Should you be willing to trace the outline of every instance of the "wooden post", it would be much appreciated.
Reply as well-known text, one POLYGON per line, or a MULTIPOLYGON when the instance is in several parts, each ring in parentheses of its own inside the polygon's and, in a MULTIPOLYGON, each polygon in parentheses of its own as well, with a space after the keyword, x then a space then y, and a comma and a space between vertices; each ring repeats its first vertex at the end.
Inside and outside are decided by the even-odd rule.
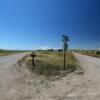
POLYGON ((32 63, 34 67, 35 65, 34 57, 36 57, 36 56, 33 51, 31 55, 32 59, 32 63))
POLYGON ((68 46, 68 45, 65 41, 64 46, 64 71, 66 68, 66 53, 68 46))
POLYGON ((64 51, 64 71, 66 67, 66 51, 68 47, 67 41, 68 42, 69 41, 69 37, 65 35, 62 36, 63 39, 62 40, 64 44, 64 48, 63 46, 64 50, 63 53, 64 51))
POLYGON ((62 49, 58 49, 58 55, 61 56, 62 56, 63 52, 62 54, 62 49))
POLYGON ((66 66, 65 64, 66 62, 66 50, 65 46, 66 48, 66 43, 64 43, 64 71, 66 66))

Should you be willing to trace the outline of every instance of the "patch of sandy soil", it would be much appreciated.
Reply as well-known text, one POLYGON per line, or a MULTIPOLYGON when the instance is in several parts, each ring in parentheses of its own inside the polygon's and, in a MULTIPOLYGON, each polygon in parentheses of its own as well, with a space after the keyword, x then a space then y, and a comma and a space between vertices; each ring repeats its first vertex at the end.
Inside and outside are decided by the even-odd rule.
POLYGON ((15 66, 16 67, 11 67, 4 73, 2 74, 6 74, 2 77, 2 82, 0 82, 1 85, 0 90, 0 100, 74 100, 78 98, 80 100, 81 96, 77 96, 77 97, 73 95, 77 90, 78 88, 78 91, 82 91, 79 89, 85 89, 86 85, 83 81, 83 77, 81 75, 73 74, 74 73, 67 75, 69 76, 62 77, 61 79, 53 81, 47 80, 42 76, 39 76, 31 72, 27 69, 25 64, 22 65, 24 66, 19 67, 17 63, 15 66))

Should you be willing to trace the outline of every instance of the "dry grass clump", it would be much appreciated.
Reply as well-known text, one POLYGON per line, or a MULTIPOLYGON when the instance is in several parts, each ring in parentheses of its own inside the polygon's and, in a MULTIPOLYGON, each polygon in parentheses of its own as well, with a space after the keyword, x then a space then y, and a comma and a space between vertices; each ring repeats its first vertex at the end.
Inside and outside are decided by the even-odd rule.
POLYGON ((20 53, 24 51, 15 51, 5 50, 1 50, 0 48, 0 56, 5 56, 17 53, 20 53))
POLYGON ((11 52, 0 52, 0 56, 6 56, 12 54, 11 52))
POLYGON ((80 51, 80 53, 86 55, 95 57, 99 57, 100 59, 100 51, 98 50, 82 50, 84 51, 80 51))
MULTIPOLYGON (((61 73, 66 71, 67 72, 73 72, 79 68, 77 60, 76 60, 71 52, 67 52, 66 55, 67 55, 66 64, 66 70, 64 70, 63 65, 63 56, 59 56, 58 53, 51 53, 47 52, 49 53, 38 52, 36 53, 37 57, 35 58, 35 62, 36 66, 31 66, 31 68, 29 68, 35 72, 35 73, 46 76, 56 76, 61 74, 61 73)), ((32 62, 32 60, 29 56, 29 58, 27 58, 27 62, 32 62)))

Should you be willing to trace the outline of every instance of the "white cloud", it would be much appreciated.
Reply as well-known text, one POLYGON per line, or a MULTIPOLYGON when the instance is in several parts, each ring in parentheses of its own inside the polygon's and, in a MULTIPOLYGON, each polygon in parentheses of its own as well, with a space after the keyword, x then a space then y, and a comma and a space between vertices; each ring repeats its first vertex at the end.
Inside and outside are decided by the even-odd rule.
POLYGON ((43 50, 54 49, 55 50, 59 48, 55 48, 51 46, 47 45, 43 45, 42 46, 38 46, 38 47, 34 49, 36 50, 43 50))
POLYGON ((40 49, 44 50, 51 49, 51 47, 46 45, 44 45, 39 48, 40 49))

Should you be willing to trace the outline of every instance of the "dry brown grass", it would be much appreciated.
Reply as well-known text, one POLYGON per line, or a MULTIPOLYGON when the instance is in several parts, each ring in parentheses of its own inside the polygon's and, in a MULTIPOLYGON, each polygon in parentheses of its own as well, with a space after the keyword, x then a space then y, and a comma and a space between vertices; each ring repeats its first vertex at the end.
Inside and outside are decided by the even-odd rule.
MULTIPOLYGON (((37 57, 35 59, 36 66, 31 66, 30 70, 31 69, 38 74, 48 76, 55 76, 60 75, 63 71, 68 73, 71 72, 73 72, 79 68, 79 66, 77 60, 76 60, 71 52, 67 52, 66 55, 67 55, 66 58, 67 58, 66 61, 66 70, 64 71, 63 68, 64 70, 63 65, 63 56, 59 56, 57 50, 55 54, 55 52, 38 52, 36 53, 37 57)), ((25 60, 28 62, 32 62, 32 58, 29 57, 25 60)))
POLYGON ((91 50, 83 50, 85 51, 80 51, 79 53, 90 56, 96 57, 100 58, 100 51, 96 50, 91 51, 93 50, 89 51, 91 50))
POLYGON ((22 51, 12 51, 6 50, 8 51, 4 50, 0 50, 0 56, 5 56, 18 53, 22 53, 22 51))

